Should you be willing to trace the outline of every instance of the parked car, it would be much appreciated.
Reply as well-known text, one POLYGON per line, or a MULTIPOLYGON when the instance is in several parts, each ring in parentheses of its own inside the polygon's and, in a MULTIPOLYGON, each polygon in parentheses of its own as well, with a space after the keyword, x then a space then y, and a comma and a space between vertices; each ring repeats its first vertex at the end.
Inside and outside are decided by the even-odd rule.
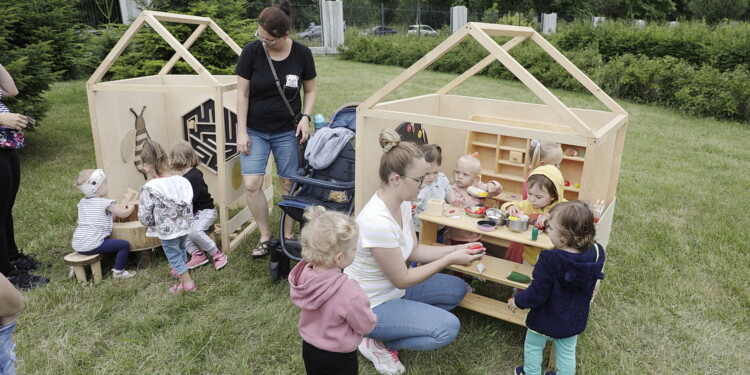
POLYGON ((316 26, 312 26, 308 27, 305 31, 299 33, 298 36, 299 38, 310 39, 321 38, 322 34, 322 26, 320 25, 314 25, 316 26))
POLYGON ((372 35, 379 36, 396 34, 397 30, 387 26, 376 26, 372 28, 364 31, 360 34, 367 35, 372 35))
POLYGON ((437 33, 434 29, 427 25, 410 25, 408 31, 407 30, 407 35, 418 35, 416 34, 431 36, 435 36, 437 33))

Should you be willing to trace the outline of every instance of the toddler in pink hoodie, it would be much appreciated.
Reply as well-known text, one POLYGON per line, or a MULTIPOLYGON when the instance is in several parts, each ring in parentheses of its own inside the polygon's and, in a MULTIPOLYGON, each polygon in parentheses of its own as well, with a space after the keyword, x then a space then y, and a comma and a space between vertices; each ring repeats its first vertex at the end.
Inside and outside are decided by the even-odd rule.
POLYGON ((303 260, 296 265, 289 275, 291 301, 301 309, 299 331, 303 341, 303 357, 307 374, 358 374, 358 362, 356 350, 364 335, 371 332, 377 323, 377 316, 372 312, 368 297, 357 283, 342 273, 342 269, 350 265, 355 258, 358 236, 358 228, 352 217, 333 211, 326 211, 322 206, 314 206, 307 209, 305 213, 306 224, 301 233, 302 256, 303 260))

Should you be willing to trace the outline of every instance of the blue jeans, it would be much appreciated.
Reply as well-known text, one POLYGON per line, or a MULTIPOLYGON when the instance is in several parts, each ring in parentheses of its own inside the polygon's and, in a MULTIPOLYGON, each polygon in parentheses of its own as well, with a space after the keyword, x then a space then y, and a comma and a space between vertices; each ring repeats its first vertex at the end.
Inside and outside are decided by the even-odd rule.
POLYGON ((0 375, 15 375, 16 373, 14 364, 16 357, 13 349, 15 345, 12 341, 12 337, 17 320, 5 326, 0 326, 0 375))
POLYGON ((181 275, 188 271, 188 267, 186 266, 187 260, 186 244, 187 234, 177 238, 166 240, 161 240, 162 247, 171 266, 177 273, 181 275))
POLYGON ((80 254, 87 255, 116 253, 115 264, 114 269, 121 272, 126 266, 130 250, 130 246, 129 242, 125 240, 108 238, 104 240, 102 244, 97 248, 93 250, 85 252, 79 252, 80 254))
POLYGON ((574 375, 576 367, 576 353, 575 353, 578 335, 562 339, 555 339, 545 336, 539 334, 528 329, 524 347, 524 371, 526 375, 541 375, 541 365, 543 358, 543 351, 547 341, 552 341, 555 347, 555 355, 557 370, 556 375, 574 375))
POLYGON ((406 289, 404 298, 388 301, 373 308, 373 312, 378 316, 378 323, 372 332, 366 336, 376 340, 383 341, 387 348, 394 350, 406 349, 423 351, 435 349, 451 343, 456 337, 460 327, 460 323, 457 317, 448 311, 456 307, 467 293, 467 284, 459 278, 452 276, 438 273, 421 283, 406 289))
POLYGON ((296 175, 299 167, 299 163, 297 151, 298 142, 295 136, 296 129, 277 133, 262 132, 247 128, 247 132, 250 139, 249 155, 240 154, 240 158, 242 175, 266 175, 265 170, 267 165, 270 152, 272 151, 273 153, 278 175, 285 178, 296 175))

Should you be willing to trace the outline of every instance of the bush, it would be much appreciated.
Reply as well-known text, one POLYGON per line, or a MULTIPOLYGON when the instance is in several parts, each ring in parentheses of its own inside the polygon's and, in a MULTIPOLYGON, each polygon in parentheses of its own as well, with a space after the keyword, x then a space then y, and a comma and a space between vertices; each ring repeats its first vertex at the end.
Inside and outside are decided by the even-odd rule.
POLYGON ((678 108, 690 114, 744 120, 749 120, 748 112, 750 97, 750 75, 744 65, 730 72, 721 72, 717 69, 707 66, 696 72, 686 84, 675 93, 678 108))
POLYGON ((658 58, 652 59, 646 56, 636 56, 628 54, 611 61, 595 72, 594 76, 603 90, 613 96, 629 99, 639 103, 650 103, 668 105, 675 105, 674 95, 686 82, 690 81, 695 69, 682 60, 672 57, 658 58))
POLYGON ((39 120, 43 119, 46 109, 46 101, 42 94, 59 78, 72 78, 75 74, 75 34, 71 26, 75 23, 76 13, 71 2, 62 0, 30 1, 0 0, 0 7, 3 13, 0 25, 0 61, 12 76, 19 90, 19 95, 4 102, 12 111, 34 116, 39 120))

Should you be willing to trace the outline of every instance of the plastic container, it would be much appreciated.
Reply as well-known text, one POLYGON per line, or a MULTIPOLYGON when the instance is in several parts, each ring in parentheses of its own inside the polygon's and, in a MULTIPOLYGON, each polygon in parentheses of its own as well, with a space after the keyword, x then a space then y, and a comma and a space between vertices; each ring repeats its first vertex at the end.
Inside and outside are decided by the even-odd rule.
POLYGON ((319 113, 314 116, 314 121, 313 119, 315 129, 318 129, 322 127, 326 126, 326 122, 325 117, 321 114, 319 113))

